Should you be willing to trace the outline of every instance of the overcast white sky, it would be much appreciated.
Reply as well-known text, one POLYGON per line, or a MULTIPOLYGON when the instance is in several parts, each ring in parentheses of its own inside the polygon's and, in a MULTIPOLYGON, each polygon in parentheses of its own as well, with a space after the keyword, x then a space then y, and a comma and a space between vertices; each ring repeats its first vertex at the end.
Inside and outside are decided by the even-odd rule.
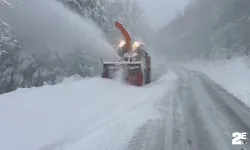
POLYGON ((184 7, 185 7, 189 0, 137 0, 140 1, 146 12, 145 11, 145 15, 147 15, 150 20, 152 26, 157 29, 162 26, 166 24, 174 17, 176 13, 182 11, 184 7))

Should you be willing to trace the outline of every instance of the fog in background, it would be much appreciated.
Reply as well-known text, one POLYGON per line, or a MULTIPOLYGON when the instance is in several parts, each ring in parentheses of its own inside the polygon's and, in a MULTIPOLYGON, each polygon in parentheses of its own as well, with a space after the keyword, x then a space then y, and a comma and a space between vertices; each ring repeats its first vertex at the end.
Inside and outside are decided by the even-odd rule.
MULTIPOLYGON (((77 49, 87 50, 102 55, 109 55, 114 52, 114 51, 104 38, 103 32, 89 20, 84 20, 77 15, 53 0, 20 0, 17 7, 15 7, 15 0, 10 0, 15 8, 10 11, 5 8, 0 11, 0 17, 7 22, 13 28, 13 32, 23 47, 25 49, 42 53, 47 50, 58 51, 62 53, 77 49)), ((138 0, 142 6, 146 20, 152 27, 156 30, 165 25, 179 12, 181 12, 188 0, 177 0, 173 1, 169 0, 138 0)))
POLYGON ((184 8, 187 4, 189 0, 137 0, 142 4, 140 5, 144 8, 145 14, 145 15, 153 28, 157 30, 158 29, 167 24, 177 13, 182 12, 184 8))

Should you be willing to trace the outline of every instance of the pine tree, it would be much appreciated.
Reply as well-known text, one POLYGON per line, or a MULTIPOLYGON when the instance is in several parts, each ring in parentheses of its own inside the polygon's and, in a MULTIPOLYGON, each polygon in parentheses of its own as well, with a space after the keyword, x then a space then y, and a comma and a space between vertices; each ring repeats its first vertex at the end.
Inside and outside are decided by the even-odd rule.
POLYGON ((73 74, 77 74, 81 76, 82 77, 92 77, 96 75, 97 73, 101 73, 99 71, 100 69, 97 64, 99 63, 95 61, 97 60, 93 57, 93 56, 86 52, 78 51, 74 51, 76 52, 72 52, 70 56, 69 54, 68 57, 70 57, 69 61, 66 63, 69 64, 68 69, 69 67, 69 72, 71 72, 73 74))
POLYGON ((106 31, 107 27, 107 20, 105 14, 106 14, 105 9, 105 0, 57 0, 59 1, 66 5, 69 8, 75 12, 79 14, 85 18, 87 18, 91 19, 101 28, 105 31, 106 31))
MULTIPOLYGON (((11 29, 9 25, 0 18, 0 57, 3 53, 7 53, 10 50, 15 48, 17 42, 14 37, 11 33, 11 29)), ((6 0, 0 0, 0 5, 5 5, 10 7, 11 9, 12 7, 11 3, 10 3, 6 0)))
POLYGON ((106 8, 107 20, 108 18, 109 24, 109 32, 107 35, 110 40, 111 43, 112 41, 112 44, 117 44, 115 40, 113 39, 116 39, 121 36, 119 32, 114 26, 114 21, 119 21, 126 25, 126 26, 133 37, 139 37, 146 41, 144 42, 148 42, 152 41, 147 37, 151 37, 153 32, 152 28, 149 25, 143 17, 144 12, 139 3, 135 0, 116 0, 112 1, 107 1, 106 8))
POLYGON ((2 68, 3 70, 0 82, 1 87, 0 89, 0 93, 2 93, 9 92, 21 87, 24 88, 29 88, 33 86, 42 86, 45 81, 49 84, 55 84, 61 81, 62 77, 58 76, 53 68, 52 69, 48 68, 46 68, 40 64, 38 64, 39 60, 33 55, 32 56, 29 52, 21 51, 23 50, 19 50, 12 53, 7 55, 10 55, 3 62, 2 68))
MULTIPOLYGON (((61 82, 65 77, 69 77, 73 75, 78 74, 84 77, 89 77, 94 76, 98 73, 100 73, 100 61, 97 62, 94 56, 83 52, 73 51, 69 54, 61 55, 57 52, 47 51, 41 55, 28 51, 24 47, 18 46, 18 42, 14 39, 16 38, 11 34, 11 27, 0 19, 0 50, 4 52, 6 51, 9 53, 3 53, 2 57, 0 57, 0 94, 3 93, 12 91, 18 88, 27 88, 35 86, 43 86, 44 83, 49 84, 55 84, 61 82)), ((82 13, 82 16, 88 18, 93 18, 98 25, 105 25, 104 16, 104 9, 102 5, 102 0, 91 1, 91 0, 84 1, 76 0, 64 0, 65 4, 66 3, 76 10, 82 13)), ((7 1, 0 0, 1 4, 12 6, 7 1)))

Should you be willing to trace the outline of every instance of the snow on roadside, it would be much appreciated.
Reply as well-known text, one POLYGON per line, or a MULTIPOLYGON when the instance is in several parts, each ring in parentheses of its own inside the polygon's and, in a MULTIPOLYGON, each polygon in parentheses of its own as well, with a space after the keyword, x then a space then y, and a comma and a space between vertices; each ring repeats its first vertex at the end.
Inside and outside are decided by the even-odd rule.
POLYGON ((186 68, 202 72, 206 74, 214 81, 241 100, 248 106, 250 107, 250 68, 246 65, 246 61, 242 58, 236 58, 236 59, 225 61, 206 62, 202 61, 197 61, 191 64, 186 65, 186 68))
POLYGON ((83 79, 80 75, 76 74, 74 75, 73 75, 67 78, 65 78, 60 82, 63 83, 69 83, 73 81, 78 81, 83 79))
POLYGON ((49 85, 37 88, 24 89, 20 89, 10 93, 0 95, 0 149, 14 150, 18 149, 33 150, 54 150, 58 149, 75 150, 83 149, 92 150, 113 150, 122 149, 126 146, 127 142, 131 139, 136 128, 146 122, 153 114, 153 104, 164 95, 171 86, 171 82, 175 79, 173 75, 165 79, 164 82, 157 82, 153 83, 149 86, 141 87, 136 87, 109 80, 97 78, 92 78, 66 82, 56 85, 49 85))

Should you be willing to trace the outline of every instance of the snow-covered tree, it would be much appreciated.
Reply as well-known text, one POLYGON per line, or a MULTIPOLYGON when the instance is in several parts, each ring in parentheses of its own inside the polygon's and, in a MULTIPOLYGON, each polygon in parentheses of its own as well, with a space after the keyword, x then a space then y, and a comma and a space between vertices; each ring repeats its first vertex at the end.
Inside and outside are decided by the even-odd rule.
POLYGON ((85 18, 88 18, 93 20, 93 22, 94 22, 105 31, 106 29, 107 24, 107 20, 105 14, 106 14, 105 9, 105 0, 57 0, 59 1, 66 5, 66 6, 72 10, 85 18))
MULTIPOLYGON (((3 72, 6 71, 8 71, 7 72, 11 70, 11 65, 10 68, 8 70, 4 70, 6 69, 4 65, 4 64, 8 59, 9 55, 10 57, 13 52, 18 49, 17 44, 17 42, 11 32, 11 27, 5 22, 0 18, 0 78, 3 82, 4 78, 4 76, 3 72)), ((0 0, 0 6, 7 6, 11 8, 12 8, 11 2, 10 4, 7 0, 0 0)), ((5 87, 4 84, 1 84, 1 81, 0 84, 0 94, 5 87)), ((9 78, 9 76, 6 76, 6 82, 9 78)))
POLYGON ((39 60, 33 55, 24 51, 18 50, 13 54, 9 55, 9 56, 3 63, 2 67, 3 70, 2 75, 0 81, 1 88, 0 89, 0 93, 2 93, 9 92, 21 87, 26 88, 28 88, 34 86, 42 86, 44 82, 48 83, 49 84, 53 84, 57 83, 61 81, 62 77, 58 76, 54 68, 49 68, 44 65, 44 67, 42 64, 38 64, 39 60))
MULTIPOLYGON (((7 53, 8 50, 12 49, 16 46, 16 42, 17 42, 14 38, 11 33, 11 29, 9 25, 0 18, 0 57, 3 53, 7 53)), ((5 5, 11 8, 12 8, 12 7, 11 3, 6 0, 0 0, 0 5, 5 5)))
MULTIPOLYGON (((100 63, 99 58, 95 58, 93 55, 85 53, 81 51, 76 51, 72 50, 71 54, 60 54, 54 51, 53 50, 49 51, 45 49, 43 54, 37 54, 35 49, 33 50, 28 50, 21 46, 17 46, 17 42, 14 37, 11 33, 11 27, 6 23, 0 19, 0 51, 4 52, 0 60, 0 94, 12 91, 18 88, 27 88, 35 86, 42 86, 46 83, 47 84, 55 84, 61 82, 65 77, 69 77, 73 75, 78 74, 84 77, 90 77, 95 75, 100 72, 101 69, 99 67, 100 63)), ((62 0, 66 6, 70 6, 71 9, 79 13, 84 17, 93 19, 97 25, 104 28, 105 22, 104 11, 102 3, 105 1, 99 0, 94 1, 90 0, 83 1, 77 0, 62 0)), ((5 0, 0 0, 0 5, 4 4, 4 6, 10 6, 12 5, 5 0)))
MULTIPOLYGON (((107 1, 106 6, 106 12, 107 18, 109 22, 109 32, 107 36, 112 42, 113 40, 118 38, 120 34, 114 26, 114 21, 119 21, 126 25, 132 35, 132 36, 136 36, 141 38, 148 41, 151 41, 147 38, 152 36, 153 29, 152 31, 152 29, 144 17, 144 12, 138 1, 134 0, 114 0, 112 1, 107 1)), ((114 44, 116 43, 111 43, 114 44)))
MULTIPOLYGON (((33 50, 30 48, 18 46, 14 36, 11 33, 11 27, 0 19, 0 50, 9 52, 0 57, 0 94, 2 93, 9 92, 21 87, 28 88, 34 86, 42 86, 45 84, 55 84, 61 81, 65 77, 69 77, 78 73, 82 77, 91 77, 101 73, 102 68, 100 58, 93 54, 84 52, 82 47, 80 51, 73 48, 66 54, 56 52, 52 50, 43 49, 43 53, 37 53, 35 45, 33 50)), ((71 10, 81 15, 82 17, 92 19, 106 34, 113 30, 118 31, 114 27, 114 22, 118 20, 124 22, 130 28, 134 35, 143 35, 142 27, 140 24, 145 24, 141 22, 142 14, 140 7, 136 2, 123 0, 121 4, 117 0, 113 3, 105 2, 105 0, 58 0, 71 10), (117 9, 117 11, 113 10, 117 9)), ((1 4, 11 7, 11 4, 4 0, 0 0, 1 4)), ((21 39, 25 41, 27 39, 21 39)))
POLYGON ((168 25, 161 29, 158 33, 158 37, 159 45, 166 51, 161 51, 171 58, 182 60, 188 60, 202 56, 205 59, 213 59, 218 56, 226 58, 230 58, 237 55, 249 55, 250 49, 250 33, 249 29, 250 19, 250 10, 249 12, 250 0, 196 0, 189 3, 185 9, 183 14, 176 16, 168 25))
POLYGON ((99 73, 100 69, 98 65, 101 62, 96 62, 96 58, 89 54, 81 51, 74 51, 66 55, 68 56, 61 56, 57 53, 51 53, 47 56, 52 56, 47 59, 44 58, 23 50, 18 50, 13 53, 3 61, 2 69, 3 71, 0 80, 0 93, 9 92, 21 87, 24 88, 28 88, 34 86, 43 86, 44 83, 52 85, 58 83, 62 81, 64 77, 69 77, 76 74, 80 75, 82 77, 92 77, 99 73))
POLYGON ((70 58, 66 61, 68 65, 67 67, 72 74, 78 74, 82 77, 92 77, 99 73, 101 69, 98 64, 100 64, 100 60, 98 63, 97 60, 97 59, 93 57, 93 56, 86 52, 79 51, 75 51, 68 55, 68 58, 70 58))

